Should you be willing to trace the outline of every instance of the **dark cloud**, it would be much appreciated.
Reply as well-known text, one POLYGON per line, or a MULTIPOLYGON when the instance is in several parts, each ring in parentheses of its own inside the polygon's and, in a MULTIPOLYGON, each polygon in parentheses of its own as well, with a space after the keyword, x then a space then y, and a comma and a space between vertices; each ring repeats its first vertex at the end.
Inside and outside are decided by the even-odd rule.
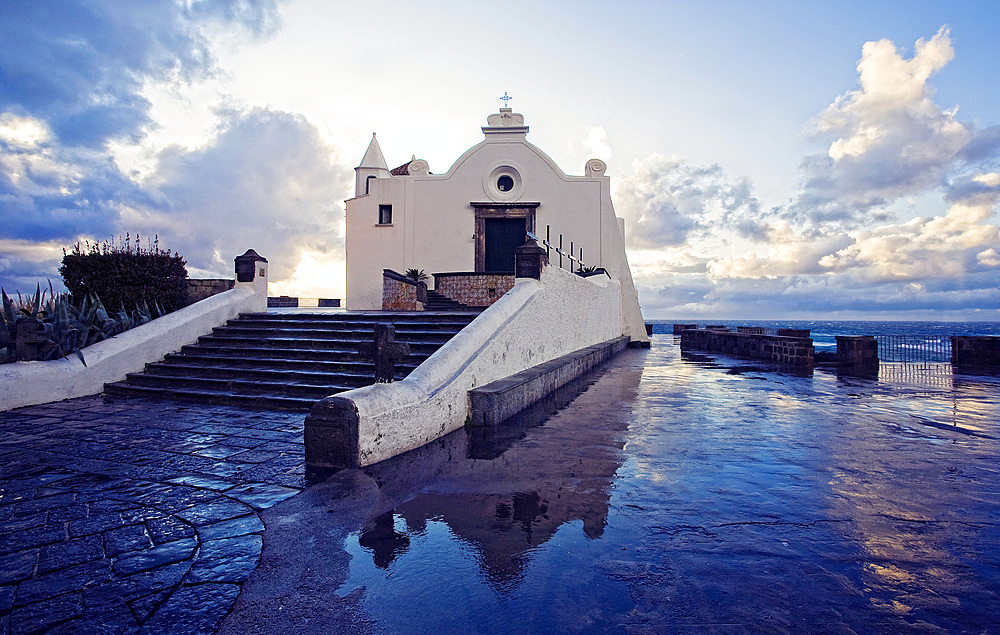
POLYGON ((213 64, 206 30, 215 25, 243 28, 254 34, 265 34, 276 28, 278 17, 275 0, 196 0, 189 4, 173 0, 97 0, 35 0, 3 2, 0 24, 0 110, 45 121, 60 144, 100 148, 109 138, 139 138, 150 122, 148 101, 139 94, 144 80, 175 78, 186 81, 210 72, 213 64))
POLYGON ((119 228, 122 206, 153 205, 154 199, 119 171, 113 160, 105 154, 88 150, 45 145, 29 148, 18 148, 0 141, 0 205, 5 219, 1 237, 42 241, 57 240, 72 241, 82 235, 108 236, 119 228))

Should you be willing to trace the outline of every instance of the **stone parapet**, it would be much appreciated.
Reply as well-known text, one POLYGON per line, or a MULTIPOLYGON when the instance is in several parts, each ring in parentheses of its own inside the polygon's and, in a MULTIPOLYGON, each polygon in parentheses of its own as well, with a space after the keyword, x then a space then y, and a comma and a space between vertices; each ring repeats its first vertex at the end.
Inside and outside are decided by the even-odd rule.
POLYGON ((812 340, 808 338, 774 336, 705 329, 707 330, 684 330, 680 333, 682 350, 691 349, 724 353, 732 356, 771 361, 784 365, 799 367, 812 367, 814 363, 814 349, 812 340))
POLYGON ((952 336, 952 364, 959 366, 969 366, 1000 367, 1000 337, 992 336, 952 336))
POLYGON ((433 274, 435 281, 435 291, 448 298, 471 307, 486 307, 490 306, 514 286, 515 276, 510 274, 500 274, 464 272, 462 273, 437 273, 433 274))
POLYGON ((427 288, 425 282, 419 282, 386 268, 383 272, 383 284, 382 309, 394 311, 423 311, 427 300, 427 288))
POLYGON ((192 304, 231 289, 235 286, 235 279, 215 279, 188 279, 188 288, 187 292, 188 304, 192 304))

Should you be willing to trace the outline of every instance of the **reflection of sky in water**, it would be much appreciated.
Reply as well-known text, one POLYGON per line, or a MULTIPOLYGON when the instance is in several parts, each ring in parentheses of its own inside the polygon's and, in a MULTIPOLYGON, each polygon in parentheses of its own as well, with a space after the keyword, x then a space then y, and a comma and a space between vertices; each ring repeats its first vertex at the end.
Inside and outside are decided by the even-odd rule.
POLYGON ((1000 603, 1000 473, 994 465, 1000 444, 1000 380, 948 374, 943 382, 921 382, 895 371, 867 379, 824 372, 796 376, 730 361, 682 359, 668 337, 657 337, 652 351, 623 353, 592 387, 542 425, 518 430, 496 447, 466 447, 465 431, 412 458, 367 470, 382 494, 366 525, 345 540, 351 567, 338 595, 361 594, 363 608, 383 632, 614 631, 659 631, 745 626, 753 630, 895 630, 925 626, 956 630, 996 626, 1000 603))

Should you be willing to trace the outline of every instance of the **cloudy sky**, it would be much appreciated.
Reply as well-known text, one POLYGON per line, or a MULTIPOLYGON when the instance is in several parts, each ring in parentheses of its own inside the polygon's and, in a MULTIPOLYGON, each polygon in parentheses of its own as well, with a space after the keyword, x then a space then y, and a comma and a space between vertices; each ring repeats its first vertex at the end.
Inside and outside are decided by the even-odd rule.
POLYGON ((250 246, 270 259, 274 294, 343 297, 343 200, 352 195, 353 173, 374 130, 390 165, 402 164, 415 153, 439 173, 483 137, 480 130, 506 90, 530 127, 529 138, 570 174, 581 174, 588 157, 607 160, 618 214, 626 219, 629 256, 647 318, 1000 319, 1000 4, 993 2, 804 2, 796 1, 528 2, 336 2, 317 0, 0 0, 0 284, 10 293, 57 277, 63 247, 136 232, 184 255, 192 276, 231 275, 233 258, 250 246))

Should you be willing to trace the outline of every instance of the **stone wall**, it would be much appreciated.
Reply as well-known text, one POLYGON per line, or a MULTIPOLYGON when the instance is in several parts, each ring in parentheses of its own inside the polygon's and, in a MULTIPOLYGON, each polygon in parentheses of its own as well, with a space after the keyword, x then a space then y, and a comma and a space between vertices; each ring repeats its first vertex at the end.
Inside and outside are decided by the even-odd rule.
POLYGON ((297 297, 283 296, 269 296, 267 299, 267 304, 268 308, 297 308, 299 304, 297 297))
POLYGON ((235 280, 231 279, 188 279, 188 288, 187 292, 188 304, 192 304, 231 289, 235 286, 235 280))
POLYGON ((438 273, 433 275, 435 279, 435 291, 448 298, 471 307, 487 307, 491 305, 513 287, 515 276, 507 274, 469 273, 438 273))
POLYGON ((992 336, 952 336, 952 364, 959 365, 1000 367, 1000 337, 992 336))
POLYGON ((877 339, 873 336, 836 336, 837 348, 837 360, 841 367, 850 368, 878 368, 879 364, 877 339))
POLYGON ((748 334, 717 330, 700 330, 685 330, 681 332, 681 348, 717 352, 740 357, 772 361, 780 364, 801 367, 812 367, 814 362, 814 348, 811 338, 788 337, 748 334))
POLYGON ((383 271, 383 283, 382 310, 395 311, 423 311, 427 299, 426 294, 426 285, 422 282, 417 282, 389 269, 383 271))

